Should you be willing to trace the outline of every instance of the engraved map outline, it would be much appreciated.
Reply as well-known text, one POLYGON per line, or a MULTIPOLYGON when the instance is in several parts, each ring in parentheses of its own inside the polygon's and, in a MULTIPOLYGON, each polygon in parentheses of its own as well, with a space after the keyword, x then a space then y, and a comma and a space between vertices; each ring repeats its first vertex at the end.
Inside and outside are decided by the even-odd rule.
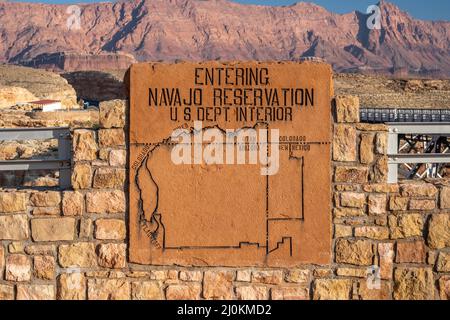
MULTIPOLYGON (((146 234, 152 241, 153 246, 161 231, 163 236, 163 240, 160 249, 165 250, 208 249, 240 249, 244 246, 255 246, 259 249, 264 249, 267 256, 279 249, 281 245, 287 243, 289 246, 289 253, 292 258, 293 254, 293 236, 282 236, 281 241, 277 241, 276 246, 272 249, 269 244, 270 230, 273 223, 281 221, 285 222, 289 221, 301 223, 305 221, 304 198, 304 176, 305 156, 298 157, 294 156, 291 150, 291 145, 296 144, 302 144, 298 142, 292 142, 284 141, 276 144, 289 146, 289 160, 298 161, 300 168, 301 194, 301 208, 300 213, 297 217, 281 218, 279 217, 271 218, 269 205, 270 191, 270 176, 265 176, 265 188, 266 192, 265 199, 266 202, 265 207, 266 225, 265 226, 266 240, 264 244, 257 242, 240 241, 236 246, 182 246, 166 246, 166 228, 163 222, 163 213, 158 211, 159 205, 159 186, 155 180, 151 171, 146 165, 147 161, 158 147, 165 146, 176 145, 177 143, 171 142, 171 138, 167 138, 158 143, 133 143, 134 146, 145 146, 146 150, 134 172, 134 183, 139 193, 138 210, 139 224, 146 230, 146 234), (140 170, 146 170, 150 177, 156 188, 156 200, 155 207, 148 220, 146 217, 146 213, 143 207, 143 196, 141 187, 139 185, 139 180, 140 170)), ((317 145, 322 145, 329 144, 329 142, 303 142, 303 144, 317 145)), ((256 128, 259 125, 265 125, 268 129, 269 123, 257 123, 252 127, 245 127, 240 129, 256 128)), ((201 130, 213 128, 219 129, 223 134, 225 131, 217 125, 209 127, 206 127, 201 130)), ((190 134, 194 133, 194 129, 190 127, 190 134)))

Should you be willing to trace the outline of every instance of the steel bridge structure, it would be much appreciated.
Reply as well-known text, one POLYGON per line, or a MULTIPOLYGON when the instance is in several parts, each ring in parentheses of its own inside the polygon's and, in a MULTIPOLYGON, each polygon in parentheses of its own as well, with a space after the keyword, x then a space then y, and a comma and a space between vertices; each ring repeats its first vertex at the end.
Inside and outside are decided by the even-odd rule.
POLYGON ((388 183, 397 183, 399 179, 445 178, 447 174, 447 169, 450 169, 450 110, 420 109, 396 109, 374 108, 362 108, 360 111, 360 121, 367 123, 382 123, 388 125, 388 183))

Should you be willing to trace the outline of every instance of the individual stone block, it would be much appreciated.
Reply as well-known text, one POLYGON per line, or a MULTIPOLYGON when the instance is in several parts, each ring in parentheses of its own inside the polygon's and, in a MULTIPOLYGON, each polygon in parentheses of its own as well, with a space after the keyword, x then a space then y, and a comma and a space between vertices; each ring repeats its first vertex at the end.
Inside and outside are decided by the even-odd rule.
POLYGON ((95 248, 93 243, 76 243, 69 245, 60 245, 58 255, 58 259, 61 266, 67 268, 73 267, 88 268, 97 266, 97 258, 95 252, 95 248))
POLYGON ((17 300, 55 300, 55 289, 53 285, 37 284, 31 285, 17 285, 17 300))
POLYGON ((259 271, 253 271, 252 274, 252 282, 256 283, 271 284, 275 285, 277 284, 281 284, 283 280, 283 272, 280 270, 263 270, 259 271))
MULTIPOLYGON (((127 271, 124 273, 121 274, 131 279, 138 279, 149 278, 150 276, 150 272, 146 271, 127 271)), ((173 279, 169 279, 167 280, 171 280, 173 279)))
POLYGON ((31 263, 29 259, 26 255, 20 254, 12 254, 7 257, 6 262, 5 279, 11 281, 29 281, 31 278, 31 263))
POLYGON ((408 267, 406 268, 396 268, 394 275, 394 290, 393 297, 397 300, 427 300, 434 299, 434 277, 431 268, 412 268, 408 267))
POLYGON ((29 255, 54 255, 56 252, 56 246, 54 245, 48 245, 34 244, 30 244, 32 245, 27 245, 25 248, 25 252, 29 255))
POLYGON ((178 278, 178 271, 176 270, 168 270, 167 273, 167 279, 170 280, 177 280, 178 278))
POLYGON ((361 133, 360 150, 360 162, 363 164, 369 164, 373 162, 374 158, 374 141, 375 135, 372 133, 363 133, 362 135, 361 133))
POLYGON ((125 133, 123 129, 102 129, 98 131, 99 137, 99 141, 100 147, 104 148, 111 147, 120 147, 125 146, 125 133))
POLYGON ((364 193, 346 192, 340 194, 340 204, 342 207, 359 208, 364 208, 366 203, 366 197, 364 193))
POLYGON ((450 247, 450 214, 438 214, 432 215, 429 222, 427 244, 433 249, 441 249, 446 247, 450 247))
POLYGON ((31 223, 32 237, 34 241, 67 241, 74 240, 76 222, 74 218, 47 218, 45 219, 32 219, 31 223))
POLYGON ((100 160, 107 161, 109 157, 110 150, 107 148, 101 148, 99 151, 98 157, 100 160))
POLYGON ((388 127, 387 125, 383 124, 364 123, 356 123, 356 128, 361 131, 368 131, 379 132, 379 131, 383 132, 387 132, 389 128, 388 127))
POLYGON ((435 200, 412 199, 411 199, 410 201, 409 208, 410 210, 429 211, 433 210, 437 207, 436 206, 435 200))
POLYGON ((394 247, 393 243, 379 243, 378 246, 379 264, 380 270, 380 275, 381 279, 388 279, 388 280, 392 279, 393 268, 394 258, 394 247))
POLYGON ((8 252, 11 253, 24 253, 24 248, 25 244, 22 242, 11 242, 8 246, 8 252))
POLYGON ((20 192, 0 192, 0 213, 14 213, 25 212, 27 208, 28 196, 26 193, 20 192))
POLYGON ((406 211, 408 207, 409 198, 408 197, 392 196, 390 199, 389 203, 389 207, 391 211, 406 211))
POLYGON ((72 139, 74 158, 75 161, 91 161, 96 159, 97 157, 98 146, 96 141, 95 132, 92 130, 88 130, 82 129, 80 130, 75 130, 73 134, 73 139, 72 139))
POLYGON ((314 278, 328 278, 332 276, 333 274, 333 270, 328 268, 318 268, 313 270, 313 274, 314 278))
POLYGON ((0 240, 24 240, 28 239, 29 235, 28 217, 24 214, 19 214, 21 215, 0 216, 0 240))
POLYGON ((388 134, 384 132, 380 132, 376 134, 375 145, 375 149, 376 153, 381 155, 385 155, 387 154, 388 138, 388 134))
POLYGON ((399 193, 400 188, 397 184, 379 183, 368 183, 363 185, 363 189, 365 192, 374 193, 390 193, 392 194, 399 193))
POLYGON ((439 294, 441 299, 444 300, 450 300, 450 276, 444 276, 439 279, 439 294))
POLYGON ((370 194, 368 198, 368 204, 369 214, 374 215, 379 215, 384 214, 386 213, 387 199, 386 195, 384 194, 370 194))
POLYGON ((88 279, 88 300, 129 300, 131 296, 131 287, 129 282, 124 279, 88 279))
POLYGON ((340 184, 335 184, 334 189, 335 187, 335 191, 340 192, 354 192, 358 191, 358 187, 354 185, 340 184))
POLYGON ((80 223, 79 238, 88 238, 90 237, 92 233, 93 225, 92 219, 88 218, 85 218, 81 219, 80 223))
POLYGON ((203 277, 203 273, 200 271, 180 271, 179 278, 183 281, 191 281, 198 282, 202 281, 203 277))
POLYGON ((422 197, 433 198, 437 195, 438 190, 434 185, 425 183, 411 183, 407 184, 401 185, 401 195, 407 197, 422 197))
POLYGON ((438 258, 436 265, 436 270, 439 272, 450 272, 450 253, 446 252, 440 252, 438 258))
POLYGON ((93 175, 91 166, 87 164, 80 164, 76 163, 73 168, 72 173, 71 180, 72 186, 75 190, 80 189, 87 189, 91 187, 92 183, 92 175, 93 175))
POLYGON ((35 256, 34 259, 34 276, 38 279, 47 280, 51 280, 55 278, 55 260, 53 256, 35 256))
POLYGON ((375 164, 373 168, 373 170, 370 174, 370 180, 371 182, 380 183, 385 183, 387 182, 388 170, 388 161, 387 157, 383 156, 379 157, 375 164))
POLYGON ((334 217, 338 218, 353 217, 365 216, 366 215, 363 209, 347 208, 334 208, 333 211, 334 217))
POLYGON ((58 285, 57 300, 86 300, 86 280, 85 276, 81 273, 68 273, 66 274, 61 274, 58 278, 58 285))
POLYGON ((243 282, 250 282, 251 280, 251 270, 238 270, 236 276, 236 281, 243 282))
POLYGON ((228 300, 233 298, 233 287, 234 273, 229 271, 206 271, 204 275, 203 286, 203 296, 207 299, 224 299, 228 300))
POLYGON ((362 300, 390 300, 391 298, 391 284, 387 282, 383 281, 381 282, 379 287, 376 287, 368 286, 368 281, 366 280, 364 281, 360 281, 359 284, 359 295, 362 300))
POLYGON ((114 270, 100 270, 98 271, 87 271, 85 274, 86 277, 91 278, 101 278, 120 279, 125 279, 127 275, 125 272, 114 270))
POLYGON ((267 287, 259 286, 238 286, 240 287, 236 287, 235 292, 236 290, 236 296, 238 300, 268 300, 269 298, 269 290, 267 287))
POLYGON ((313 287, 313 296, 314 300, 349 300, 351 296, 352 286, 352 281, 348 280, 338 279, 315 279, 313 287))
POLYGON ((125 166, 127 161, 127 157, 126 150, 114 149, 110 151, 109 156, 109 162, 110 166, 117 167, 121 167, 125 166))
POLYGON ((420 241, 404 242, 398 242, 397 245, 396 263, 425 263, 426 255, 426 250, 425 245, 423 241, 419 240, 420 241))
POLYGON ((114 190, 116 191, 95 191, 89 192, 86 196, 86 208, 88 213, 96 213, 100 214, 109 213, 124 213, 126 208, 125 207, 125 195, 123 191, 114 190))
POLYGON ((285 281, 290 283, 294 283, 303 284, 305 285, 309 284, 311 277, 311 271, 308 269, 292 269, 288 271, 287 272, 285 276, 285 281))
POLYGON ((110 101, 101 102, 99 106, 99 120, 101 128, 123 128, 125 125, 125 101, 121 100, 112 100, 110 101))
POLYGON ((84 208, 84 195, 81 193, 77 191, 65 191, 63 194, 62 206, 63 214, 66 216, 80 216, 83 214, 84 208))
POLYGON ((350 237, 353 235, 353 231, 351 226, 336 224, 334 226, 334 238, 337 238, 350 237))
POLYGON ((387 226, 388 224, 388 217, 384 215, 380 216, 379 216, 374 219, 373 223, 378 226, 387 226))
POLYGON ((372 244, 370 241, 362 240, 351 240, 339 239, 336 244, 335 253, 337 263, 341 263, 357 265, 372 265, 374 253, 372 244))
POLYGON ((38 216, 56 216, 60 215, 61 211, 59 207, 35 207, 37 208, 33 208, 32 213, 33 215, 38 216))
POLYGON ((187 283, 185 284, 179 284, 169 285, 166 290, 166 300, 200 300, 200 295, 202 291, 202 286, 197 283, 187 283))
POLYGON ((94 223, 96 224, 95 235, 96 239, 105 240, 121 240, 125 239, 126 235, 126 228, 124 220, 112 219, 99 219, 94 223))
POLYGON ((35 192, 31 194, 30 199, 30 203, 32 206, 39 207, 56 207, 60 205, 61 201, 61 197, 60 192, 54 191, 47 191, 45 192, 35 192))
POLYGON ((363 237, 376 240, 382 240, 389 239, 389 228, 385 227, 373 226, 364 226, 362 227, 356 227, 355 230, 355 237, 363 237))
POLYGON ((338 123, 359 123, 359 98, 355 96, 338 96, 335 98, 336 112, 336 119, 338 123))
POLYGON ((443 209, 450 209, 450 187, 444 187, 441 189, 440 198, 440 208, 443 209))
POLYGON ((338 166, 335 170, 335 174, 334 178, 335 182, 346 183, 351 183, 355 184, 360 183, 360 184, 368 182, 367 181, 368 176, 368 172, 367 168, 363 167, 350 167, 338 166))
POLYGON ((423 236, 424 221, 423 216, 419 214, 403 214, 398 216, 389 216, 389 226, 392 239, 401 239, 405 238, 423 236))
POLYGON ((118 244, 110 243, 108 244, 100 244, 98 247, 98 264, 103 267, 108 268, 118 269, 126 267, 126 244, 118 244))
POLYGON ((349 125, 337 124, 339 125, 335 125, 334 131, 333 148, 333 160, 338 161, 347 162, 356 161, 356 130, 353 126, 349 125))
POLYGON ((162 281, 168 279, 168 271, 166 270, 152 270, 150 273, 150 279, 155 280, 160 280, 162 281))
POLYGON ((0 301, 13 300, 14 300, 14 286, 10 285, 8 285, 0 284, 0 301))
POLYGON ((434 265, 436 263, 437 259, 437 253, 433 251, 429 251, 427 254, 426 260, 427 264, 432 265, 434 265))
POLYGON ((338 267, 335 274, 341 277, 349 277, 362 278, 366 278, 368 274, 368 272, 367 268, 356 268, 338 267))
POLYGON ((164 300, 164 294, 162 290, 162 286, 161 283, 152 281, 145 281, 143 282, 132 282, 131 287, 131 292, 132 300, 164 300))
POLYGON ((93 187, 96 188, 106 189, 113 188, 123 188, 125 184, 125 169, 100 168, 95 171, 93 182, 93 187))

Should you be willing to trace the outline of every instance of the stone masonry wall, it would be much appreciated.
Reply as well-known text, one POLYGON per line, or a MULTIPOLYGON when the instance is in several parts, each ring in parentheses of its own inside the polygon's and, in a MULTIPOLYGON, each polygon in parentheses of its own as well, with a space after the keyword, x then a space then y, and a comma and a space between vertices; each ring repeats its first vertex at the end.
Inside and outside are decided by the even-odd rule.
POLYGON ((74 165, 72 179, 73 191, 0 190, 0 299, 273 299, 450 299, 450 183, 442 180, 389 185, 385 183, 387 171, 386 149, 387 145, 387 130, 385 126, 359 123, 359 103, 356 97, 336 97, 333 108, 335 112, 333 154, 333 192, 332 196, 333 260, 329 266, 306 265, 291 269, 233 268, 192 268, 131 265, 127 259, 127 191, 126 102, 117 100, 102 103, 100 107, 100 128, 73 129, 73 153, 74 165), (381 281, 367 274, 379 271, 381 281))

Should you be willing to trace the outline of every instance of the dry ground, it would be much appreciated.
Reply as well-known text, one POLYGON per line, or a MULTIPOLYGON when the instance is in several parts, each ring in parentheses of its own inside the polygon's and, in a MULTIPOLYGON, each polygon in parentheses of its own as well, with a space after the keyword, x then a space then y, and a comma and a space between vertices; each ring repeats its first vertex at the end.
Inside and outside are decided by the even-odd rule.
POLYGON ((429 108, 450 109, 450 80, 415 80, 395 79, 379 76, 372 76, 353 74, 334 74, 335 95, 346 95, 348 94, 360 96, 361 107, 400 108, 429 108))

